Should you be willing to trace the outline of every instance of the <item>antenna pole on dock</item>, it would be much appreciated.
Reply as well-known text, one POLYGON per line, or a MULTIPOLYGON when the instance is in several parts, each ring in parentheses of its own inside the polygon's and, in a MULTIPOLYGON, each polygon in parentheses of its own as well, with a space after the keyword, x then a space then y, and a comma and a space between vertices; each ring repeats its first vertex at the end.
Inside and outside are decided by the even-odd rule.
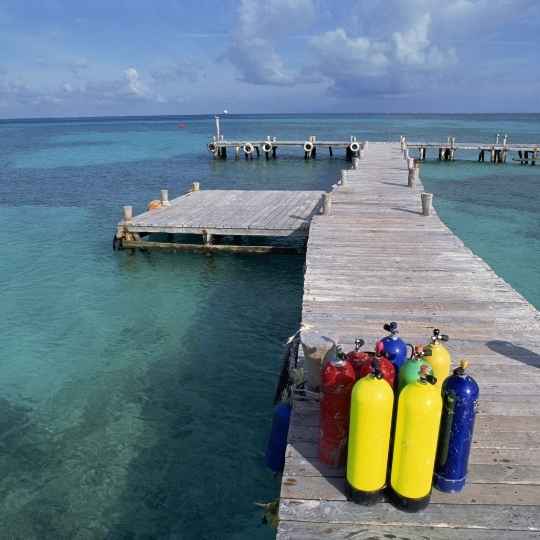
POLYGON ((220 119, 218 115, 215 115, 216 131, 216 135, 218 143, 221 139, 220 138, 220 119))

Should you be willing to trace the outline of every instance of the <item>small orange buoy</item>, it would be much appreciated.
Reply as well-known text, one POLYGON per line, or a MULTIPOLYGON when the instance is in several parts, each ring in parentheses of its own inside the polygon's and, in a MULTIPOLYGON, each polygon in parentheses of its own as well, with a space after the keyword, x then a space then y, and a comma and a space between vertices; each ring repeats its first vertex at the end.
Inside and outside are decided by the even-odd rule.
POLYGON ((159 209, 160 209, 162 205, 160 200, 154 200, 150 201, 147 207, 148 211, 159 209))

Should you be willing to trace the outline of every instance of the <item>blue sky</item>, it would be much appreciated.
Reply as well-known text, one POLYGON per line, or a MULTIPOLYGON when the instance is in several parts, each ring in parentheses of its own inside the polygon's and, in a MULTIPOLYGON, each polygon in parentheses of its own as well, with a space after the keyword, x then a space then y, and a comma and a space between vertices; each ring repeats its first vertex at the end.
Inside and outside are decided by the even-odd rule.
POLYGON ((150 1, 0 0, 0 118, 16 117, 145 114, 192 114, 221 112, 224 108, 234 113, 265 112, 540 112, 540 18, 536 1, 524 0, 249 0, 150 1))

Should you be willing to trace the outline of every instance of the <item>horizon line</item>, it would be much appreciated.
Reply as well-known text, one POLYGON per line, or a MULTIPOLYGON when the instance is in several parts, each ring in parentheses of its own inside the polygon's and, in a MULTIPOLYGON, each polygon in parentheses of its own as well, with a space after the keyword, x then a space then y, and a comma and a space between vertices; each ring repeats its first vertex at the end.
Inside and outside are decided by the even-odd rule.
POLYGON ((239 113, 224 113, 165 114, 132 115, 128 114, 108 115, 55 116, 15 117, 6 117, 0 118, 0 122, 27 121, 60 120, 79 120, 102 119, 140 119, 157 118, 170 119, 186 117, 208 117, 212 118, 218 116, 222 118, 231 117, 254 116, 283 116, 287 115, 304 116, 325 115, 344 116, 348 115, 353 116, 363 115, 374 116, 386 115, 387 116, 445 116, 460 115, 464 116, 509 115, 540 115, 540 111, 512 112, 497 112, 492 111, 488 112, 312 112, 308 113, 292 112, 263 113, 259 112, 239 113))

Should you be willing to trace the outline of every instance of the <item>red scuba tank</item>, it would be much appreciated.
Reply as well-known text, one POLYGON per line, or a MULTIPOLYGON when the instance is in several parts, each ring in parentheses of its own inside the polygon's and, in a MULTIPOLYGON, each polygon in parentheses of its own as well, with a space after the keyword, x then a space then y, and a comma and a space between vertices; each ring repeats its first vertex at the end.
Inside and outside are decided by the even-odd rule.
POLYGON ((365 343, 360 339, 355 339, 355 350, 347 354, 347 358, 353 366, 355 371, 357 380, 362 378, 372 373, 372 363, 373 359, 377 358, 379 362, 379 370, 383 377, 390 385, 393 389, 396 377, 396 370, 394 364, 384 356, 384 346, 380 340, 376 342, 375 352, 363 352, 358 349, 365 343))
POLYGON ((351 391, 356 380, 355 371, 351 363, 338 348, 335 357, 328 359, 323 367, 321 378, 320 423, 320 433, 319 456, 321 461, 329 466, 339 467, 345 463, 349 422, 351 391))

